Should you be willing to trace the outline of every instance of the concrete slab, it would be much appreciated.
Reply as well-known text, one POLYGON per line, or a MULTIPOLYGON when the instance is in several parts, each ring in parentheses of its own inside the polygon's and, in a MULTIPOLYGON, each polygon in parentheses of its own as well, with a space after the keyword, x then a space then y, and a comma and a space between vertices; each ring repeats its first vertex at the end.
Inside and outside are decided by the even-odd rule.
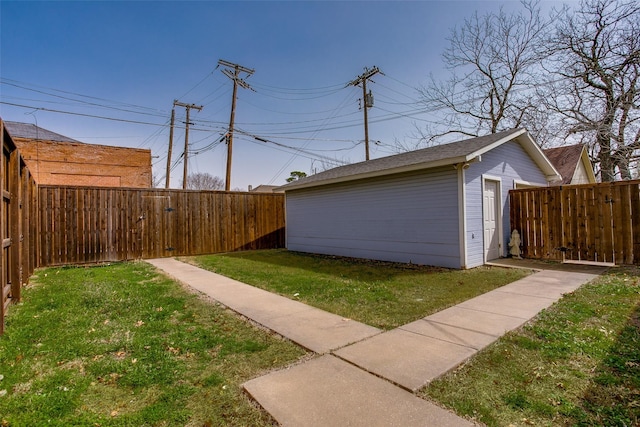
POLYGON ((549 270, 540 272, 502 287, 497 290, 504 292, 509 292, 522 295, 527 295, 558 299, 563 295, 574 291, 584 284, 589 282, 599 276, 598 275, 589 273, 580 273, 549 270))
POLYGON ((207 275, 203 274, 203 269, 177 260, 172 258, 160 258, 156 259, 149 259, 145 261, 159 269, 169 276, 184 283, 197 290, 204 292, 219 288, 233 286, 242 283, 221 275, 211 272, 207 275))
POLYGON ((505 292, 513 293, 517 295, 534 296, 558 300, 564 295, 576 289, 570 286, 555 285, 551 285, 538 281, 530 281, 513 286, 510 284, 500 288, 500 291, 505 292))
POLYGON ((475 353, 475 349, 452 343, 400 329, 396 329, 338 350, 334 354, 366 370, 391 381, 411 391, 416 391, 444 373, 455 367, 475 353))
POLYGON ((498 337, 506 332, 514 329, 520 326, 528 320, 518 317, 509 316, 464 308, 454 306, 424 318, 426 320, 491 335, 498 337))
POLYGON ((440 323, 433 322, 426 319, 421 319, 414 322, 401 326, 399 329, 437 339, 443 341, 465 346, 478 350, 485 347, 498 339, 495 335, 488 334, 457 327, 440 323))
POLYGON ((394 426, 411 427, 415 426, 464 427, 472 427, 472 423, 455 415, 450 412, 393 385, 331 355, 325 355, 308 362, 249 381, 243 385, 246 391, 283 426, 309 427, 342 426, 364 427, 379 426, 394 426))
POLYGON ((176 279, 209 296, 234 311, 274 331, 311 351, 322 354, 381 333, 379 329, 326 312, 287 298, 170 258, 148 260, 148 262, 176 279))
POLYGON ((458 307, 522 318, 529 318, 533 317, 542 310, 552 305, 555 299, 536 296, 527 296, 519 294, 495 290, 466 301, 457 305, 458 307))
POLYGON ((285 337, 310 350, 320 354, 326 353, 379 334, 379 329, 314 308, 309 308, 308 310, 294 313, 290 315, 276 317, 266 320, 263 325, 285 337))
POLYGON ((260 323, 264 323, 274 318, 291 315, 297 313, 311 310, 310 306, 294 300, 256 288, 245 285, 235 287, 228 289, 218 289, 204 292, 223 304, 235 311, 260 323))

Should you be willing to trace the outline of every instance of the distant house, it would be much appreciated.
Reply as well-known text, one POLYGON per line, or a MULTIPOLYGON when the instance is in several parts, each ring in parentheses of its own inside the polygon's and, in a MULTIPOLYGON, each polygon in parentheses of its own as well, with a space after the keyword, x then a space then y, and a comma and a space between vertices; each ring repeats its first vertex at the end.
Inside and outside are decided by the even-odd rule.
POLYGON ((43 185, 61 185, 111 187, 147 188, 152 187, 151 158, 151 150, 143 149, 87 144, 31 124, 12 122, 3 122, 37 183, 43 185))
POLYGON ((557 185, 582 184, 596 183, 596 179, 590 159, 585 146, 581 144, 577 144, 547 149, 543 150, 544 153, 551 162, 562 177, 562 181, 553 184, 557 185))
POLYGON ((515 129, 494 134, 335 168, 292 182, 282 187, 286 196, 286 243, 288 250, 456 268, 471 268, 507 254, 510 227, 508 191, 519 185, 545 186, 550 182, 562 178, 525 129, 515 129))
POLYGON ((282 193, 283 191, 280 186, 272 185, 258 185, 258 186, 254 188, 250 185, 248 189, 249 192, 266 193, 282 193))

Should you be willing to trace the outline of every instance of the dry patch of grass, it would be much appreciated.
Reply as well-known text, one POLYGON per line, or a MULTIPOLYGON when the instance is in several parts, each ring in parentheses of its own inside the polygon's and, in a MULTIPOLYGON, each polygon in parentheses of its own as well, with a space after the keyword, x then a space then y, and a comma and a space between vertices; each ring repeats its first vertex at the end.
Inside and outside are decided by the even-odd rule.
POLYGON ((294 362, 306 353, 299 347, 252 326, 220 306, 204 301, 178 284, 159 275, 147 263, 123 263, 107 266, 72 268, 54 268, 38 271, 32 285, 25 289, 23 303, 10 308, 6 332, 0 339, 0 424, 12 426, 67 425, 106 426, 131 426, 274 425, 270 416, 251 403, 240 388, 242 383, 262 373, 294 362))

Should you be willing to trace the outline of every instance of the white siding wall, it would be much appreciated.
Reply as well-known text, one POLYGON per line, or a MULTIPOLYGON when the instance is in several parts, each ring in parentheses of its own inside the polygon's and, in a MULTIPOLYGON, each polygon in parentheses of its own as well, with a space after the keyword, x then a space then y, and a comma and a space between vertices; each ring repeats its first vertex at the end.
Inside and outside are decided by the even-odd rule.
POLYGON ((458 237, 457 173, 452 166, 432 170, 292 191, 286 192, 287 228, 287 246, 289 250, 326 254, 457 268, 461 267, 458 237))
POLYGON ((588 175, 586 170, 584 164, 580 161, 575 171, 571 181, 571 184, 586 184, 590 183, 588 175))
POLYGON ((467 208, 466 212, 467 232, 468 268, 482 265, 484 261, 482 203, 482 174, 501 178, 501 183, 503 240, 501 251, 502 256, 506 255, 511 232, 509 220, 509 208, 508 193, 513 187, 514 180, 519 180, 538 183, 546 183, 546 178, 531 158, 516 141, 511 141, 487 153, 483 154, 481 162, 472 163, 465 173, 467 208))

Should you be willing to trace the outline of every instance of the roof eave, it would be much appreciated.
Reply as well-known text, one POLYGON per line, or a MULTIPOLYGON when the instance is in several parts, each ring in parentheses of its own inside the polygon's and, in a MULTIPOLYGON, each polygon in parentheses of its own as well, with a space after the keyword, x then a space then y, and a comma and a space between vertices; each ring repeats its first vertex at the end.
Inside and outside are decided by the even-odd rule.
POLYGON ((366 173, 357 174, 314 182, 304 182, 288 184, 279 188, 285 191, 296 190, 346 182, 396 174, 451 165, 468 162, 478 156, 476 155, 472 156, 468 155, 428 162, 423 162, 390 169, 379 170, 366 173))
POLYGON ((470 155, 474 157, 483 154, 511 140, 518 139, 521 145, 534 161, 539 166, 548 182, 562 181, 562 177, 540 148, 535 142, 526 129, 521 128, 499 140, 478 150, 470 155), (522 142, 522 138, 524 138, 524 143, 522 142))
POLYGON ((526 142, 525 144, 521 144, 525 150, 532 158, 544 174, 548 182, 558 182, 563 180, 562 176, 553 165, 541 149, 528 132, 518 136, 524 137, 526 142))
POLYGON ((517 129, 498 140, 466 155, 438 160, 429 162, 422 162, 395 168, 378 170, 370 172, 315 181, 307 182, 296 182, 280 187, 283 191, 288 191, 308 188, 340 183, 389 175, 462 163, 470 162, 482 155, 507 142, 513 140, 517 140, 538 166, 543 173, 547 182, 561 181, 562 177, 530 135, 524 128, 517 129))

